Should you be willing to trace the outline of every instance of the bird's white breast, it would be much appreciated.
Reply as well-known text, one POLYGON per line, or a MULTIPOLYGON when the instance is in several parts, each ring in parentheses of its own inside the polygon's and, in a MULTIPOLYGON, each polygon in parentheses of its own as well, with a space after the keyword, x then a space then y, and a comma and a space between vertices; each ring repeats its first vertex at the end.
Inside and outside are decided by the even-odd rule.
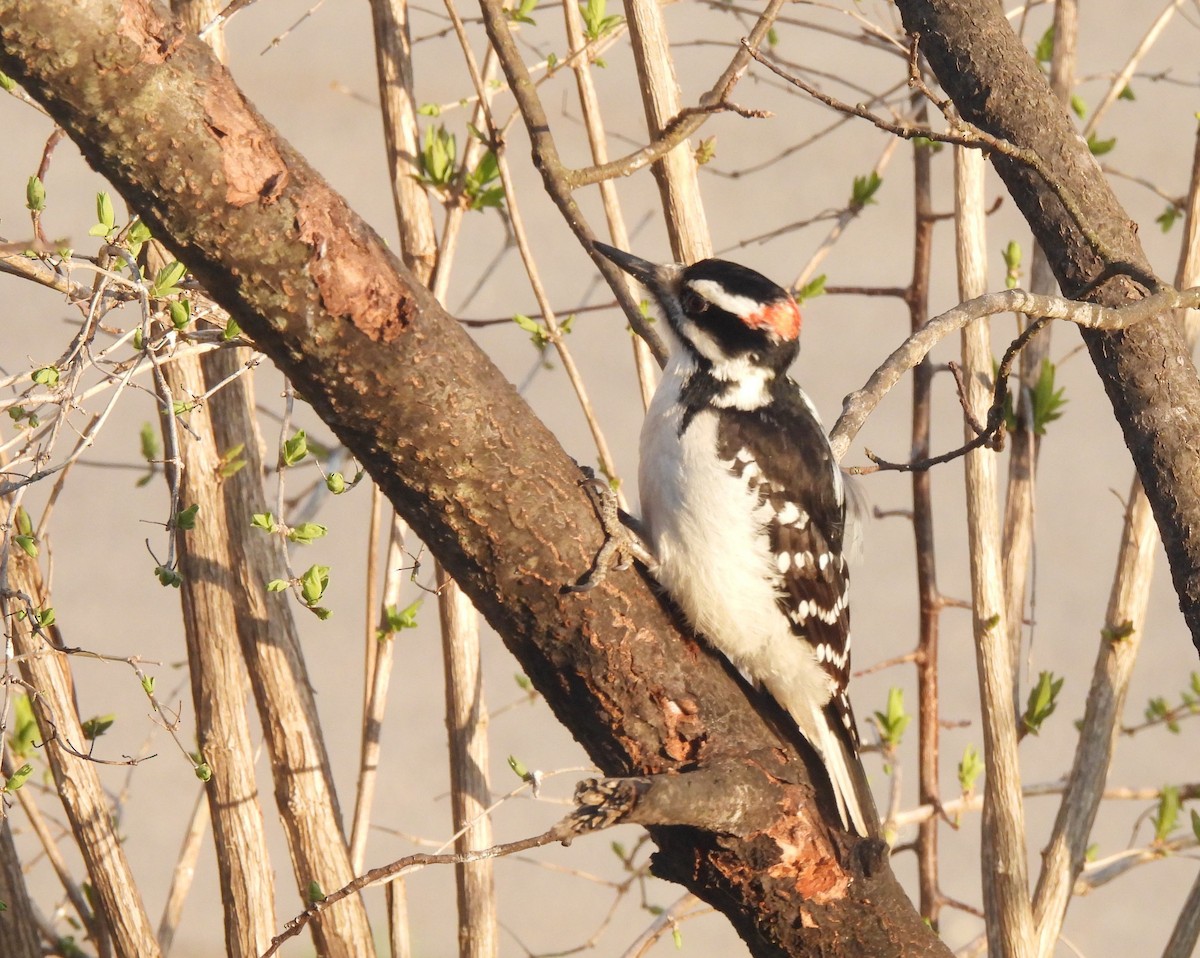
POLYGON ((653 399, 641 435, 639 482, 643 517, 658 564, 655 575, 694 626, 737 666, 761 679, 763 660, 771 643, 791 644, 787 621, 778 611, 775 569, 764 528, 770 512, 748 486, 750 465, 740 478, 731 471, 732 463, 719 460, 717 452, 717 413, 709 408, 699 411, 680 435, 684 407, 679 401, 682 372, 671 363, 653 399))

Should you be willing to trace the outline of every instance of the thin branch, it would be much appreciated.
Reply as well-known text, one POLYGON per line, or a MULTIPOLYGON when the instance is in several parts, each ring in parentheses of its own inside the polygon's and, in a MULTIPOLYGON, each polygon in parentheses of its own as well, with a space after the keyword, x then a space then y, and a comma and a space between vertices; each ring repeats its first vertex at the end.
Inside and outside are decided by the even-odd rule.
POLYGON ((749 54, 776 74, 834 110, 869 121, 879 129, 905 139, 921 138, 981 151, 999 153, 1032 169, 1061 202, 1086 240, 1107 264, 1121 259, 1112 253, 1108 244, 1089 226, 1080 202, 1051 172, 1042 157, 1030 149, 1021 147, 1004 138, 995 136, 955 115, 949 101, 935 97, 922 80, 916 65, 919 36, 915 36, 912 49, 910 85, 926 94, 930 101, 946 116, 950 126, 945 132, 906 123, 894 123, 874 114, 863 104, 852 105, 824 93, 778 67, 755 49, 749 54))
POLYGON ((431 865, 456 865, 492 859, 555 843, 569 844, 576 834, 564 821, 542 834, 513 842, 497 844, 488 848, 456 854, 434 854, 418 853, 368 871, 337 890, 310 904, 306 910, 288 922, 283 931, 273 939, 269 948, 260 957, 271 958, 287 940, 295 936, 313 919, 324 912, 332 905, 371 886, 393 881, 431 865))
POLYGON ((890 389, 942 339, 976 319, 1005 312, 1015 312, 1037 317, 1066 320, 1087 328, 1110 330, 1125 329, 1175 308, 1200 308, 1200 287, 1180 291, 1164 286, 1145 298, 1121 307, 1107 307, 1049 296, 1040 296, 1018 289, 985 294, 965 302, 933 318, 917 332, 909 336, 874 372, 863 387, 848 395, 844 401, 842 414, 831 431, 830 439, 836 458, 841 459, 867 419, 890 389))

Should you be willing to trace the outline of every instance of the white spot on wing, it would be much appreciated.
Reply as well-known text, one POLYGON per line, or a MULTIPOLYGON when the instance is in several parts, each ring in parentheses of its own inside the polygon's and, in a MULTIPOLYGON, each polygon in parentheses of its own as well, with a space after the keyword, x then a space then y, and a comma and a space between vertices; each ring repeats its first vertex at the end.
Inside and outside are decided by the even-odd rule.
POLYGON ((780 524, 785 525, 795 524, 800 517, 801 513, 798 506, 794 503, 788 501, 779 512, 777 517, 780 524))

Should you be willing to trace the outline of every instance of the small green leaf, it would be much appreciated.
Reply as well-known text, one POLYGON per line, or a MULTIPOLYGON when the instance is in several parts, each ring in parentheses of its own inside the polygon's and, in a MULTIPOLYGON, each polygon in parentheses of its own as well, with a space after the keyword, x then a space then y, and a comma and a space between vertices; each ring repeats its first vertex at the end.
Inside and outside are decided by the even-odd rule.
POLYGON ((7 92, 12 92, 16 87, 16 83, 12 78, 0 71, 0 88, 7 92))
POLYGON ((1117 98, 1120 100, 1135 101, 1136 97, 1131 87, 1127 85, 1122 89, 1117 98))
POLYGON ((527 693, 533 693, 535 690, 532 682, 527 676, 522 673, 516 673, 513 677, 515 682, 521 690, 527 693))
POLYGON ((129 227, 125 236, 125 243, 132 255, 136 257, 142 246, 153 237, 149 227, 140 219, 136 219, 129 227))
POLYGON ((150 298, 163 298, 175 292, 179 281, 183 279, 186 269, 183 264, 177 261, 173 261, 159 270, 149 292, 150 298))
POLYGON ((174 518, 174 527, 184 531, 190 531, 195 528, 196 518, 200 507, 198 503, 177 512, 174 518))
POLYGON ((325 482, 328 491, 335 495, 339 495, 346 491, 346 483, 343 474, 339 472, 334 472, 326 477, 325 482))
POLYGON ((1197 840, 1200 841, 1200 814, 1194 809, 1190 809, 1190 820, 1193 833, 1197 840))
POLYGON ((827 277, 826 274, 820 274, 795 293, 795 299, 798 304, 802 304, 806 301, 815 298, 824 294, 827 277))
POLYGON ((1160 721, 1165 718, 1170 714, 1170 708, 1165 698, 1161 697, 1154 697, 1150 699, 1144 712, 1144 716, 1148 722, 1153 722, 1160 721))
POLYGON ((220 478, 225 479, 232 477, 245 468, 247 462, 243 455, 245 448, 245 443, 239 443, 226 451, 219 462, 217 471, 220 478))
POLYGON ((616 15, 606 15, 606 0, 587 0, 579 6, 584 23, 584 31, 588 40, 596 41, 619 26, 624 21, 623 17, 616 15))
POLYGON ((713 135, 700 140, 694 152, 695 163, 699 166, 705 165, 715 158, 716 153, 715 146, 716 136, 713 135))
POLYGON ((914 136, 911 141, 916 149, 928 149, 935 153, 940 152, 943 148, 944 144, 925 136, 914 136))
POLYGON ((176 400, 172 402, 172 411, 174 416, 178 417, 183 415, 195 408, 195 402, 188 400, 176 400))
POLYGON ((963 756, 957 767, 958 780, 963 794, 971 793, 977 780, 984 770, 984 763, 977 748, 969 743, 964 749, 963 756))
POLYGON ((554 53, 552 52, 547 54, 546 59, 546 65, 548 73, 552 73, 556 68, 559 62, 559 57, 554 53))
POLYGON ((186 328, 191 320, 190 302, 186 299, 179 300, 168 303, 168 312, 173 327, 177 330, 182 330, 186 328))
POLYGON ((109 194, 104 191, 100 191, 96 197, 97 225, 105 228, 106 233, 113 230, 115 226, 115 211, 109 194))
POLYGON ((48 607, 38 611, 36 614, 37 625, 42 628, 47 628, 53 626, 56 620, 56 614, 53 607, 48 607))
POLYGON ((1182 214, 1181 208, 1174 203, 1170 203, 1164 210, 1155 220, 1160 226, 1164 233, 1169 231, 1182 214))
POLYGON ((672 937, 674 945, 677 951, 681 951, 683 948, 683 939, 681 927, 677 922, 672 925, 672 937))
POLYGON ((1030 690, 1026 708, 1023 717, 1024 726, 1029 733, 1038 734, 1043 723, 1057 708, 1057 699, 1064 682, 1062 678, 1056 679, 1052 672, 1042 671, 1034 688, 1030 690))
POLYGON ((1102 629, 1101 637, 1107 641, 1114 642, 1122 641, 1128 638, 1134 634, 1135 630, 1133 623, 1129 619, 1114 627, 1102 629))
POLYGON ((181 586, 183 580, 181 575, 173 569, 160 565, 155 568, 154 573, 162 586, 178 588, 181 586))
POLYGON ((520 779, 528 781, 531 776, 527 768, 518 758, 513 755, 508 755, 507 762, 510 768, 520 779))
POLYGON ((139 435, 141 457, 149 463, 153 464, 161 459, 162 453, 157 432, 148 421, 142 425, 139 435))
POLYGON ((525 23, 531 25, 537 25, 530 15, 537 6, 538 0, 520 0, 518 6, 504 11, 505 16, 510 22, 525 23))
POLYGON ((1006 285, 1010 290, 1018 285, 1022 260, 1022 249, 1019 243, 1015 241, 1010 241, 1003 250, 1002 254, 1006 269, 1006 285))
POLYGON ((13 540, 17 546, 31 558, 37 558, 39 555, 39 549, 33 536, 27 535, 15 535, 13 540))
POLYGON ((453 181, 457 151, 455 136, 440 125, 427 127, 420 159, 420 172, 419 180, 426 185, 440 189, 447 189, 453 181))
POLYGON ((544 349, 550 342, 550 335, 547 329, 539 322, 522 314, 515 314, 513 320, 521 329, 529 334, 532 342, 539 350, 544 349))
POLYGON ((911 720, 911 716, 905 713, 903 698, 903 690, 898 687, 889 688, 886 708, 885 712, 875 712, 874 716, 885 750, 890 750, 899 746, 904 732, 911 720))
POLYGON ((1162 791, 1158 806, 1151 820, 1154 830, 1156 842, 1164 842, 1177 826, 1181 802, 1178 788, 1174 786, 1165 786, 1162 791))
POLYGON ((318 606, 309 606, 309 611, 316 615, 319 620, 324 621, 328 619, 332 616, 332 612, 330 609, 318 606))
POLYGON ((610 844, 610 848, 617 857, 623 861, 628 861, 627 852, 624 845, 618 841, 612 841, 610 844))
POLYGON ((35 175, 30 177, 27 182, 26 197, 26 205, 29 210, 33 212, 40 212, 45 209, 46 193, 42 180, 35 175))
POLYGON ((392 605, 385 608, 383 626, 375 632, 377 639, 382 641, 390 638, 402 630, 416 628, 418 624, 416 615, 423 601, 419 598, 402 610, 397 610, 396 606, 392 605))
POLYGON ((288 539, 299 544, 310 544, 314 541, 325 536, 328 531, 327 527, 317 523, 307 522, 298 526, 291 528, 287 534, 288 539))
POLYGON ((1112 151, 1115 147, 1117 140, 1115 137, 1105 140, 1099 140, 1094 131, 1088 138, 1087 144, 1090 151, 1094 156, 1102 156, 1112 151))
POLYGON ((419 115, 435 117, 440 116, 441 110, 440 106, 436 104, 428 103, 420 106, 417 111, 419 115))
POLYGON ((252 514, 251 526, 268 533, 273 533, 277 531, 278 527, 272 513, 252 514))
POLYGON ((1077 94, 1073 93, 1070 98, 1070 106, 1072 110, 1078 118, 1083 119, 1087 113, 1087 106, 1085 101, 1077 94))
POLYGON ((52 388, 58 384, 60 380, 60 374, 58 369, 54 366, 47 366, 36 369, 31 375, 31 379, 36 384, 52 388))
POLYGON ((286 467, 294 466, 303 460, 308 455, 308 445, 305 430, 300 430, 292 437, 284 441, 282 452, 282 465, 286 467))
POLYGON ((302 598, 306 605, 314 606, 319 602, 328 586, 330 566, 313 565, 300 576, 300 588, 302 598))
POLYGON ((208 782, 212 777, 212 771, 210 766, 207 762, 202 761, 194 765, 194 773, 197 779, 203 782, 208 782))
POLYGON ((864 176, 856 176, 853 181, 852 194, 849 206, 851 210, 857 212, 866 206, 875 202, 875 196, 882 184, 882 179, 877 172, 873 171, 869 174, 864 176))
POLYGON ((156 681, 154 676, 146 675, 141 676, 141 684, 144 691, 147 695, 153 695, 155 688, 156 681))
POLYGON ((102 735, 110 729, 115 722, 115 715, 110 714, 102 716, 95 716, 83 722, 81 726, 83 735, 89 740, 94 740, 102 735))
POLYGON ((287 580, 281 579, 273 579, 267 583, 266 587, 268 592, 281 592, 287 590, 290 584, 287 580))
POLYGON ((10 792, 14 792, 21 787, 32 773, 33 769, 31 764, 25 763, 14 771, 12 775, 7 778, 3 787, 0 791, 10 792))
POLYGON ((307 891, 307 897, 310 904, 320 902, 324 900, 326 896, 318 882, 314 881, 310 881, 307 891))
POLYGON ((16 519, 16 525, 19 534, 29 536, 33 534, 33 527, 31 518, 28 512, 23 506, 19 506, 17 510, 16 519))
POLYGON ((1055 40, 1055 29, 1051 25, 1045 32, 1039 40, 1034 51, 1035 59, 1041 64, 1048 64, 1051 60, 1053 56, 1055 40))
POLYGON ((233 317, 229 317, 227 320, 221 336, 223 342, 229 342, 237 338, 241 333, 241 328, 233 317))
POLYGON ((487 149, 474 169, 467 174, 464 183, 464 192, 468 200, 468 207, 473 210, 480 210, 491 207, 496 208, 503 206, 504 191, 502 186, 492 186, 499 178, 498 160, 493 150, 487 149))
POLYGON ((10 728, 12 733, 8 740, 8 745, 15 758, 23 758, 32 753, 39 738, 39 729, 35 718, 31 701, 27 695, 16 695, 13 699, 13 716, 10 728))
POLYGON ((1063 408, 1067 402, 1064 396, 1065 388, 1055 389, 1056 366, 1048 359, 1043 359, 1038 379, 1031 393, 1033 426, 1035 435, 1041 436, 1045 435, 1048 424, 1061 418, 1063 414, 1063 408))

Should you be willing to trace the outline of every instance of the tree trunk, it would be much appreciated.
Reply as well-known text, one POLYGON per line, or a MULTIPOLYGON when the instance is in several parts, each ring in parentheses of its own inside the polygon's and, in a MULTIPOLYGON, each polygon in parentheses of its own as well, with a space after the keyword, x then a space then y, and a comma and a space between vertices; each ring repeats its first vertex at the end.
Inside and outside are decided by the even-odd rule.
MULTIPOLYGON (((1136 224, 1124 212, 1067 112, 993 0, 897 0, 906 30, 920 36, 919 47, 963 118, 991 134, 1037 156, 1060 191, 1056 192, 1029 164, 999 149, 990 152, 992 163, 1027 220, 1065 294, 1115 307, 1141 296, 1154 275, 1137 238, 1136 224)), ((1081 331, 1112 405, 1162 536, 1180 606, 1198 650, 1200 646, 1200 494, 1200 382, 1180 330, 1169 314, 1121 332, 1081 331)))

